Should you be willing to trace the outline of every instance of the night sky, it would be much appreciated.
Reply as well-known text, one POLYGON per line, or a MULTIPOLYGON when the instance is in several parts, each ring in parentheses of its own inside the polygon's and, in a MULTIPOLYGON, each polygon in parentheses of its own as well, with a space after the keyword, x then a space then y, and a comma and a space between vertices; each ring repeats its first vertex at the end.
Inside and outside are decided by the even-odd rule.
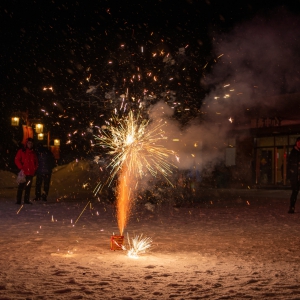
MULTIPOLYGON (((1 2, 0 8, 1 30, 1 44, 0 48, 1 66, 1 110, 0 119, 3 129, 9 126, 11 113, 20 110, 28 110, 31 117, 43 119, 56 134, 66 135, 71 125, 71 131, 77 126, 85 128, 91 120, 96 124, 104 121, 97 120, 102 113, 109 115, 114 107, 119 107, 119 102, 109 103, 107 94, 114 90, 117 98, 128 90, 137 99, 141 97, 145 89, 154 95, 157 102, 166 90, 176 91, 176 98, 192 108, 190 114, 185 121, 199 112, 204 98, 218 82, 229 77, 224 71, 215 73, 226 62, 217 59, 223 49, 219 49, 218 45, 239 28, 243 28, 243 24, 255 21, 258 26, 260 21, 276 27, 277 22, 270 21, 274 15, 279 16, 283 15, 283 20, 296 19, 290 23, 281 20, 287 33, 295 28, 300 11, 300 0, 286 1, 227 1, 201 0, 124 1, 56 1, 11 0, 1 2), (53 91, 43 91, 43 87, 52 87, 53 91), (166 61, 166 54, 170 54, 170 61, 166 61), (135 80, 139 74, 141 80, 135 80), (153 80, 155 74, 158 80, 153 80), (86 92, 92 88, 92 93, 86 92), (130 81, 135 74, 135 79, 130 81)), ((280 92, 296 92, 297 88, 285 86, 280 92)), ((290 33, 294 44, 299 44, 299 37, 290 33)), ((282 49, 290 48, 284 39, 282 49)), ((297 46, 290 54, 296 53, 297 46)), ((243 30, 237 34, 243 35, 243 30)), ((252 34, 249 30, 245 34, 252 34)))

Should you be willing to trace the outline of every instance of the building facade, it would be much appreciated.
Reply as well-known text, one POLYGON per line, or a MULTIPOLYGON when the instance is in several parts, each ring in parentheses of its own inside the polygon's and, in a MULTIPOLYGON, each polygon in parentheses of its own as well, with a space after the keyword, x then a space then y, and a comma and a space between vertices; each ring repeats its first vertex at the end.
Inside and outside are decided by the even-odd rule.
MULTIPOLYGON (((287 162, 289 154, 295 144, 296 139, 300 136, 300 115, 298 118, 298 108, 300 108, 300 94, 294 94, 272 98, 273 106, 268 110, 263 104, 258 108, 249 113, 247 118, 243 119, 246 122, 233 125, 232 131, 229 133, 228 146, 225 151, 225 163, 231 171, 231 186, 242 187, 251 187, 255 186, 260 187, 284 187, 290 185, 287 175, 287 162)), ((270 104, 270 101, 265 102, 270 104)))

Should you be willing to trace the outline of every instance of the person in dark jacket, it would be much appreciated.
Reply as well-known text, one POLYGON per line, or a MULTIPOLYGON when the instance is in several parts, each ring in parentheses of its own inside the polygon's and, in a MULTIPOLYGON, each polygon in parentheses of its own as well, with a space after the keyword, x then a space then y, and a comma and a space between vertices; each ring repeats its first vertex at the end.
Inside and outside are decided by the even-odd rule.
POLYGON ((16 155, 15 159, 15 163, 19 170, 23 172, 26 177, 26 182, 19 183, 18 185, 17 196, 17 200, 16 204, 21 204, 22 197, 23 191, 25 188, 24 203, 27 204, 31 204, 33 203, 29 200, 31 187, 33 178, 38 167, 38 160, 36 154, 33 149, 33 139, 29 137, 26 141, 25 147, 21 149, 19 149, 16 155))
POLYGON ((35 201, 41 201, 39 200, 47 201, 47 197, 49 192, 52 170, 54 168, 55 164, 55 160, 54 156, 50 150, 42 145, 43 144, 39 144, 36 151, 38 159, 38 167, 36 173, 36 180, 35 201), (42 186, 43 184, 43 192, 41 192, 42 186))
POLYGON ((288 177, 290 180, 292 192, 290 199, 290 206, 288 212, 289 213, 294 213, 295 211, 295 206, 300 186, 300 137, 298 137, 294 146, 289 155, 288 160, 288 166, 287 164, 288 170, 288 177))

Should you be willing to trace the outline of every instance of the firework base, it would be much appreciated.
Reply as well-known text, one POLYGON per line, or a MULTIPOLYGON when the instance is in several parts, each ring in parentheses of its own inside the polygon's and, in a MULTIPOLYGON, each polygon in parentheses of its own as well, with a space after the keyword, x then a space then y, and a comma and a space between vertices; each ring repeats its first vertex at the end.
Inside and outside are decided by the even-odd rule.
POLYGON ((123 240, 124 242, 124 236, 114 235, 112 235, 110 239, 110 249, 114 251, 117 250, 122 250, 123 240))

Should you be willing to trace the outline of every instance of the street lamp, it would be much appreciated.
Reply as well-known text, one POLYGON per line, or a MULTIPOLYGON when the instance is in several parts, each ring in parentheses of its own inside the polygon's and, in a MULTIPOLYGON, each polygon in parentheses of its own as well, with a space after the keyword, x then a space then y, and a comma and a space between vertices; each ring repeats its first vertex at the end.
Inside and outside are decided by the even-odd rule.
POLYGON ((55 145, 51 146, 51 151, 53 154, 55 158, 56 159, 60 159, 60 139, 54 139, 54 144, 55 145))
POLYGON ((47 147, 48 149, 52 148, 50 146, 50 131, 49 131, 45 133, 42 132, 37 134, 37 139, 40 141, 44 140, 44 137, 47 136, 47 147))
POLYGON ((37 137, 38 135, 38 140, 43 140, 44 138, 44 133, 38 133, 37 137))
POLYGON ((28 112, 17 111, 12 114, 11 123, 12 126, 19 126, 20 118, 23 119, 27 126, 29 125, 28 112))
POLYGON ((29 119, 29 116, 28 111, 24 112, 20 111, 13 113, 13 115, 11 118, 11 125, 17 127, 20 125, 20 118, 22 119, 24 124, 22 124, 23 133, 23 137, 22 144, 26 145, 25 144, 27 139, 29 138, 33 138, 34 135, 32 125, 35 124, 35 131, 38 136, 37 135, 38 140, 42 140, 44 136, 43 131, 44 125, 40 123, 40 120, 36 119, 29 119))
POLYGON ((54 139, 54 146, 60 146, 60 140, 58 139, 54 139))
POLYGON ((14 126, 19 126, 19 122, 20 118, 18 117, 12 117, 11 120, 11 125, 14 126))
POLYGON ((37 134, 43 133, 43 124, 37 123, 39 124, 36 124, 35 130, 37 134))
POLYGON ((20 127, 18 126, 22 125, 23 133, 23 138, 22 143, 24 146, 28 138, 33 138, 34 134, 32 125, 35 125, 34 129, 37 136, 37 140, 39 141, 43 141, 46 134, 47 138, 47 145, 48 149, 52 152, 56 160, 60 158, 60 139, 54 139, 53 142, 54 146, 50 145, 51 138, 50 137, 50 131, 44 133, 44 126, 40 121, 39 119, 29 119, 27 110, 26 112, 20 112, 20 111, 14 113, 11 118, 11 125, 15 127, 20 127), (24 124, 20 124, 20 119, 22 119, 24 124))

